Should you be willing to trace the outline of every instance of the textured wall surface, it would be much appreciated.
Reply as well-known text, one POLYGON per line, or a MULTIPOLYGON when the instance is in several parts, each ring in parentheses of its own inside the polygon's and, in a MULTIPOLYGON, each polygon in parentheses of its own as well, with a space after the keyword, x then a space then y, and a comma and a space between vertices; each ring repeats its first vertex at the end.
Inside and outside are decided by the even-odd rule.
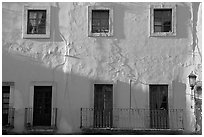
MULTIPOLYGON (((177 36, 173 37, 149 37, 149 31, 150 22, 149 5, 157 3, 2 3, 2 81, 15 81, 14 106, 16 108, 15 131, 23 131, 24 109, 28 105, 29 99, 30 81, 57 81, 57 94, 58 120, 58 132, 75 132, 79 131, 80 121, 80 107, 93 107, 93 83, 114 83, 114 107, 129 107, 129 80, 133 78, 132 91, 132 108, 149 108, 149 84, 169 84, 169 108, 183 108, 186 112, 184 126, 185 130, 193 131, 194 127, 193 111, 190 107, 191 102, 190 97, 190 89, 188 83, 188 76, 192 70, 196 71, 199 76, 201 76, 201 23, 201 9, 199 4, 185 3, 177 3, 177 36), (23 39, 22 36, 23 5, 38 6, 44 5, 51 6, 51 35, 50 39, 23 39), (113 7, 114 25, 113 31, 114 31, 113 37, 88 37, 88 6, 93 5, 100 5, 113 7), (192 53, 196 50, 196 58, 193 59, 192 53)), ((176 3, 167 3, 171 5, 176 3)), ((200 81, 203 78, 199 77, 200 81)))

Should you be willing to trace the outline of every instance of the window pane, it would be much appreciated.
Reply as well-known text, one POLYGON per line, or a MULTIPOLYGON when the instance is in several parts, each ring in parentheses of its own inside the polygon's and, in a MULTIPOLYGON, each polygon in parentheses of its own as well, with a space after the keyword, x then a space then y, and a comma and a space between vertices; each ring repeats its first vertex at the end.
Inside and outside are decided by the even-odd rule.
POLYGON ((92 33, 98 33, 105 32, 109 32, 109 10, 92 10, 92 33))
POLYGON ((3 109, 3 114, 8 114, 8 109, 3 109))
POLYGON ((154 22, 162 22, 162 18, 158 17, 155 17, 154 20, 154 22))
POLYGON ((159 9, 154 9, 154 17, 157 18, 161 18, 162 17, 162 13, 164 13, 159 9))
POLYGON ((3 104, 3 108, 9 108, 9 104, 3 104))
POLYGON ((36 19, 37 17, 37 13, 35 12, 31 12, 33 11, 29 12, 29 19, 36 19))
POLYGON ((99 33, 100 32, 100 28, 98 27, 92 27, 92 33, 99 33))
POLYGON ((108 27, 102 27, 101 30, 101 32, 109 32, 108 27))
POLYGON ((154 32, 170 32, 172 31, 171 27, 172 17, 172 9, 154 9, 154 32))
POLYGON ((10 86, 2 86, 2 92, 5 93, 10 93, 10 86))
POLYGON ((109 17, 109 11, 107 10, 103 10, 105 11, 101 11, 101 18, 104 18, 108 19, 109 17))
POLYGON ((30 19, 29 21, 29 25, 32 26, 37 26, 37 20, 35 19, 30 19))
POLYGON ((161 32, 162 30, 162 26, 154 26, 154 32, 161 32))
POLYGON ((46 32, 46 31, 45 27, 39 27, 38 30, 38 34, 45 34, 46 32))
POLYGON ((98 19, 93 19, 92 22, 92 26, 100 26, 100 20, 98 19))
POLYGON ((9 103, 9 98, 3 98, 3 103, 9 103))
POLYGON ((9 98, 9 93, 3 93, 3 98, 9 98))
POLYGON ((92 16, 93 20, 95 18, 100 18, 100 10, 92 10, 92 16))
POLYGON ((163 29, 164 32, 171 32, 171 26, 164 26, 163 29))
POLYGON ((107 26, 108 28, 109 24, 109 20, 105 19, 101 20, 101 26, 107 26))
POLYGON ((160 27, 162 24, 162 22, 155 22, 154 25, 157 26, 159 25, 160 27))
POLYGON ((27 30, 27 34, 46 34, 46 10, 28 10, 28 19, 27 30))

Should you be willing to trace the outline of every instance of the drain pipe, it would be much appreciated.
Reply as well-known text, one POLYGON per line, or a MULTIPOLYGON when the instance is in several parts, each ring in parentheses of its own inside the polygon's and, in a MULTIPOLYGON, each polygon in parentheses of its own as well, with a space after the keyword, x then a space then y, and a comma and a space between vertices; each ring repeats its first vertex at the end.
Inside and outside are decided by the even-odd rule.
POLYGON ((132 106, 131 105, 131 95, 132 97, 131 93, 132 95, 131 87, 132 83, 132 79, 131 78, 129 82, 130 84, 130 88, 129 86, 130 90, 129 88, 130 92, 129 102, 130 100, 129 105, 130 110, 132 106))
POLYGON ((131 123, 131 108, 132 110, 131 101, 132 92, 131 87, 132 83, 132 79, 130 79, 129 84, 130 82, 129 86, 130 85, 129 89, 130 91, 129 96, 130 94, 129 99, 130 102, 129 103, 129 124, 130 128, 132 124, 131 123))

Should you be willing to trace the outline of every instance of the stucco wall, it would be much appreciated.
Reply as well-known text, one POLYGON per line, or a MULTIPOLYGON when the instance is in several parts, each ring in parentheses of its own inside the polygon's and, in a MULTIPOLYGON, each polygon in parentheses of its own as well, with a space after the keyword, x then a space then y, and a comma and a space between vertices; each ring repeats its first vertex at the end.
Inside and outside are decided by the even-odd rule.
POLYGON ((15 127, 15 131, 23 131, 24 109, 29 104, 30 81, 56 81, 57 85, 58 132, 75 132, 79 131, 80 121, 80 107, 93 107, 93 84, 97 82, 114 83, 114 107, 129 107, 129 80, 133 78, 132 89, 132 108, 149 108, 149 84, 169 84, 169 108, 182 108, 189 114, 185 121, 184 125, 186 130, 193 130, 193 126, 192 121, 186 120, 191 117, 190 102, 189 97, 186 93, 189 86, 187 77, 190 72, 192 64, 191 56, 193 39, 192 28, 192 16, 191 3, 176 3, 177 6, 177 37, 149 37, 149 17, 149 6, 157 3, 59 3, 7 3, 3 2, 2 8, 2 81, 15 81, 15 88, 14 107, 16 108, 15 127), (40 6, 44 5, 51 6, 51 35, 50 39, 22 39, 22 13, 24 5, 33 5, 40 6), (86 7, 92 5, 100 5, 113 7, 114 12, 113 37, 88 37, 88 7, 86 7), (65 57, 65 54, 70 55, 65 57))

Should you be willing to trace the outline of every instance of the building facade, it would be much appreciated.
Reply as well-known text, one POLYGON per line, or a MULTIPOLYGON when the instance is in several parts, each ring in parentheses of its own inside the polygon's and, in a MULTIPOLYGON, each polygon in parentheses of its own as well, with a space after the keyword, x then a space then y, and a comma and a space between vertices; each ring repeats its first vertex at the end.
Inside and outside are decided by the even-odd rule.
MULTIPOLYGON (((12 132, 20 133, 27 132, 37 132, 41 131, 61 133, 78 133, 83 131, 83 129, 128 129, 132 130, 161 129, 180 130, 188 132, 200 131, 202 122, 196 121, 195 110, 195 91, 197 96, 201 96, 201 92, 196 92, 196 89, 190 90, 188 75, 193 71, 197 76, 197 83, 202 83, 202 50, 201 52, 202 17, 201 13, 202 7, 202 3, 163 3, 123 3, 73 2, 66 3, 62 2, 50 3, 12 3, 2 2, 2 106, 3 128, 12 132)), ((202 84, 196 86, 202 91, 202 84)))

